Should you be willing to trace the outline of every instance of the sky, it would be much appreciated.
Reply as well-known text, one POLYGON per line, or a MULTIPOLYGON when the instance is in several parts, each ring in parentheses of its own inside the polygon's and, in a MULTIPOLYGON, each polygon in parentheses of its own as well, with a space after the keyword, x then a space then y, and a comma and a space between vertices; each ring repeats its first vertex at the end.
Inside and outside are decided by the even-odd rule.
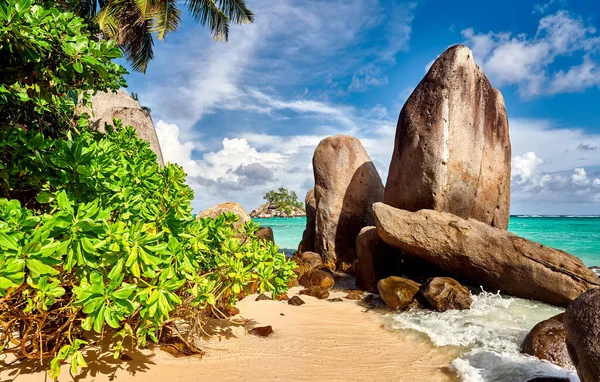
POLYGON ((512 147, 512 179, 511 214, 600 214, 600 2, 593 0, 505 0, 501 2, 428 0, 411 1, 383 0, 246 0, 255 15, 255 23, 232 27, 228 43, 212 41, 209 31, 185 14, 180 29, 155 45, 155 57, 145 74, 131 73, 127 77, 130 92, 137 92, 142 105, 150 107, 165 160, 183 166, 195 195, 193 206, 195 212, 225 201, 236 201, 250 211, 262 204, 264 192, 281 186, 295 190, 302 200, 307 190, 313 187, 312 158, 315 146, 324 138, 338 133, 359 137, 385 182, 393 148, 396 123, 402 106, 437 57, 450 46, 461 43, 471 48, 475 59, 494 86, 501 90, 506 103, 512 147))

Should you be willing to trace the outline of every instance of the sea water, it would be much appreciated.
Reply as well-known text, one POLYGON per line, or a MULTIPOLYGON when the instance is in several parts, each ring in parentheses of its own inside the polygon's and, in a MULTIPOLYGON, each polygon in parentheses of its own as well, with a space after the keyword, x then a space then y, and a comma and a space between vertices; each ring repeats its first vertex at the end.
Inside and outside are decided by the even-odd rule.
MULTIPOLYGON (((537 302, 480 291, 474 291, 472 309, 461 311, 454 310, 445 312, 417 311, 387 314, 385 318, 388 327, 400 330, 413 330, 423 333, 437 346, 457 346, 464 350, 462 356, 452 362, 452 366, 461 380, 467 382, 524 382, 536 377, 549 376, 567 378, 572 381, 578 381, 576 374, 536 358, 520 354, 519 349, 525 335, 539 322, 560 313, 562 309, 537 302)), ((518 235, 554 248, 564 250, 580 258, 588 266, 600 266, 600 216, 583 217, 579 216, 511 216, 508 230, 518 235)), ((273 227, 276 244, 290 252, 296 249, 301 238, 306 222, 305 218, 274 218, 270 219, 255 219, 263 226, 273 227)))

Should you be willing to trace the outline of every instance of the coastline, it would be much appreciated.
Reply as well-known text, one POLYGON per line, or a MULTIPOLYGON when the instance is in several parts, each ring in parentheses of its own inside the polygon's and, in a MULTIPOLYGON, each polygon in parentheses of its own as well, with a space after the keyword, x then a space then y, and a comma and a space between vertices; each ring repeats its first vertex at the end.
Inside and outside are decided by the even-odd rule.
MULTIPOLYGON (((193 381, 208 380, 296 380, 304 381, 325 380, 350 381, 354 380, 411 381, 457 381, 456 376, 449 368, 450 363, 460 355, 460 349, 451 346, 436 347, 423 335, 408 331, 392 331, 385 328, 383 315, 372 310, 368 311, 356 301, 345 299, 346 293, 338 289, 332 291, 330 298, 340 297, 344 301, 332 302, 302 295, 305 305, 292 307, 285 301, 255 301, 256 295, 249 296, 237 304, 241 312, 239 316, 249 320, 246 328, 215 320, 206 330, 214 337, 200 343, 205 353, 201 360, 195 356, 176 358, 157 348, 127 354, 133 359, 128 361, 113 360, 110 353, 101 353, 102 366, 88 359, 90 367, 74 380, 83 381, 112 381, 123 382, 145 380, 193 381), (272 325, 274 333, 267 338, 260 338, 246 333, 247 328, 272 325)), ((13 379, 17 382, 44 381, 44 371, 19 375, 15 378, 17 372, 29 369, 24 365, 9 367, 0 372, 0 380, 13 379)), ((70 380, 68 365, 62 367, 61 380, 70 380)), ((288 296, 297 296, 301 288, 295 287, 289 291, 288 296)))

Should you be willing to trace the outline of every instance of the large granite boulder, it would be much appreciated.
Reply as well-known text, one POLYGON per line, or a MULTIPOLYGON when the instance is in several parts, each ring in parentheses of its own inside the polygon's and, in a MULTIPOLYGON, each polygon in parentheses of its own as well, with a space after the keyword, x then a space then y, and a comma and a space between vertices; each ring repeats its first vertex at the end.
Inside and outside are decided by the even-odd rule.
POLYGON ((315 235, 316 213, 316 201, 315 196, 314 189, 310 189, 307 193, 305 199, 305 209, 307 224, 306 222, 306 227, 303 233, 302 239, 297 252, 314 251, 315 249, 315 235))
POLYGON ((492 226, 506 229, 509 216, 511 162, 511 149, 506 111, 502 94, 490 85, 489 81, 474 61, 472 52, 466 46, 453 46, 443 53, 434 63, 425 77, 412 93, 402 109, 397 127, 394 149, 386 185, 384 202, 391 206, 414 212, 423 209, 432 209, 442 212, 448 212, 463 218, 473 218, 492 226))
POLYGON ((325 263, 328 267, 344 270, 348 269, 357 258, 355 244, 356 238, 362 228, 373 224, 371 208, 373 203, 382 200, 384 188, 380 177, 374 165, 359 140, 347 135, 336 135, 325 139, 318 144, 313 157, 313 165, 315 180, 316 217, 315 222, 315 251, 322 255, 325 263))
POLYGON ((273 231, 271 227, 263 227, 256 231, 256 235, 259 240, 268 241, 274 243, 274 235, 273 231))
POLYGON ((417 295, 419 291, 420 285, 414 281, 404 278, 395 276, 391 276, 380 280, 377 285, 379 293, 381 297, 389 309, 396 311, 409 309, 416 305, 421 305, 416 302, 417 295))
POLYGON ((519 297, 533 299, 559 306, 566 306, 586 290, 600 285, 600 280, 596 274, 585 266, 581 260, 563 251, 554 249, 532 242, 500 229, 495 228, 473 219, 466 220, 451 214, 427 210, 412 212, 402 210, 377 202, 373 207, 373 211, 378 234, 388 244, 404 251, 407 256, 416 257, 434 264, 463 282, 519 297))
POLYGON ((468 289, 457 281, 448 277, 436 277, 429 280, 426 284, 421 287, 420 293, 432 308, 437 311, 442 312, 453 309, 456 310, 470 309, 472 302, 472 298, 468 289))
POLYGON ((567 351, 566 340, 566 333, 564 325, 564 313, 554 316, 535 325, 525 338, 521 347, 522 352, 550 362, 561 367, 573 370, 576 370, 567 351))
POLYGON ((233 202, 226 202, 214 206, 200 212, 196 215, 196 219, 204 218, 208 217, 212 218, 216 218, 222 214, 226 212, 231 212, 236 214, 239 218, 235 225, 236 229, 241 229, 243 225, 251 219, 250 217, 241 205, 237 203, 233 202))
POLYGON ((90 99, 92 107, 79 105, 77 109, 78 114, 87 113, 90 115, 90 123, 92 127, 102 132, 105 132, 105 124, 113 125, 113 119, 118 118, 123 122, 123 126, 130 126, 134 127, 137 133, 138 137, 148 142, 152 150, 157 156, 157 161, 159 165, 164 166, 164 162, 160 145, 150 113, 142 108, 139 103, 120 88, 117 92, 99 92, 90 99))
POLYGON ((564 321, 566 332, 566 338, 567 348, 571 358, 577 370, 581 382, 595 382, 600 381, 600 289, 596 288, 588 291, 571 303, 567 309, 564 321))

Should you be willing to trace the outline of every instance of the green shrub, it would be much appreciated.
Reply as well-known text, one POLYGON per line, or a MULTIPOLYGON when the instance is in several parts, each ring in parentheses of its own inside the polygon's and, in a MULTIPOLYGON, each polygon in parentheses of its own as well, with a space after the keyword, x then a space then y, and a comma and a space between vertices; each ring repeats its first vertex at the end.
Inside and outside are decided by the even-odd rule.
POLYGON ((122 53, 112 42, 98 39, 89 33, 83 19, 76 17, 71 13, 62 13, 56 8, 45 9, 37 5, 31 5, 31 0, 2 0, 0 4, 0 127, 22 127, 54 134, 76 126, 75 105, 87 102, 91 96, 90 91, 116 90, 126 84, 122 76, 127 70, 111 60, 122 57, 122 53))
POLYGON ((281 187, 277 191, 273 190, 269 191, 264 195, 264 199, 270 203, 275 205, 279 211, 283 211, 287 214, 291 214, 292 209, 299 209, 303 210, 303 205, 299 200, 298 202, 298 197, 295 191, 291 191, 285 188, 281 187))
POLYGON ((18 129, 0 130, 0 268, 0 347, 21 357, 34 359, 52 358, 50 377, 57 377, 61 362, 70 361, 73 372, 86 365, 82 350, 90 344, 84 340, 84 332, 95 332, 100 337, 113 336, 112 350, 117 358, 124 349, 124 339, 130 339, 142 347, 149 340, 158 342, 162 331, 172 327, 177 320, 183 320, 199 330, 208 313, 216 313, 233 302, 253 283, 257 283, 261 291, 283 292, 296 264, 285 259, 273 243, 258 240, 255 235, 256 225, 249 221, 240 232, 235 230, 236 214, 225 214, 216 219, 194 219, 191 213, 192 190, 185 184, 185 174, 180 166, 169 164, 161 169, 147 142, 137 138, 133 127, 122 128, 116 120, 116 127, 103 134, 85 129, 77 133, 69 133, 66 140, 46 138, 41 134, 18 129))

